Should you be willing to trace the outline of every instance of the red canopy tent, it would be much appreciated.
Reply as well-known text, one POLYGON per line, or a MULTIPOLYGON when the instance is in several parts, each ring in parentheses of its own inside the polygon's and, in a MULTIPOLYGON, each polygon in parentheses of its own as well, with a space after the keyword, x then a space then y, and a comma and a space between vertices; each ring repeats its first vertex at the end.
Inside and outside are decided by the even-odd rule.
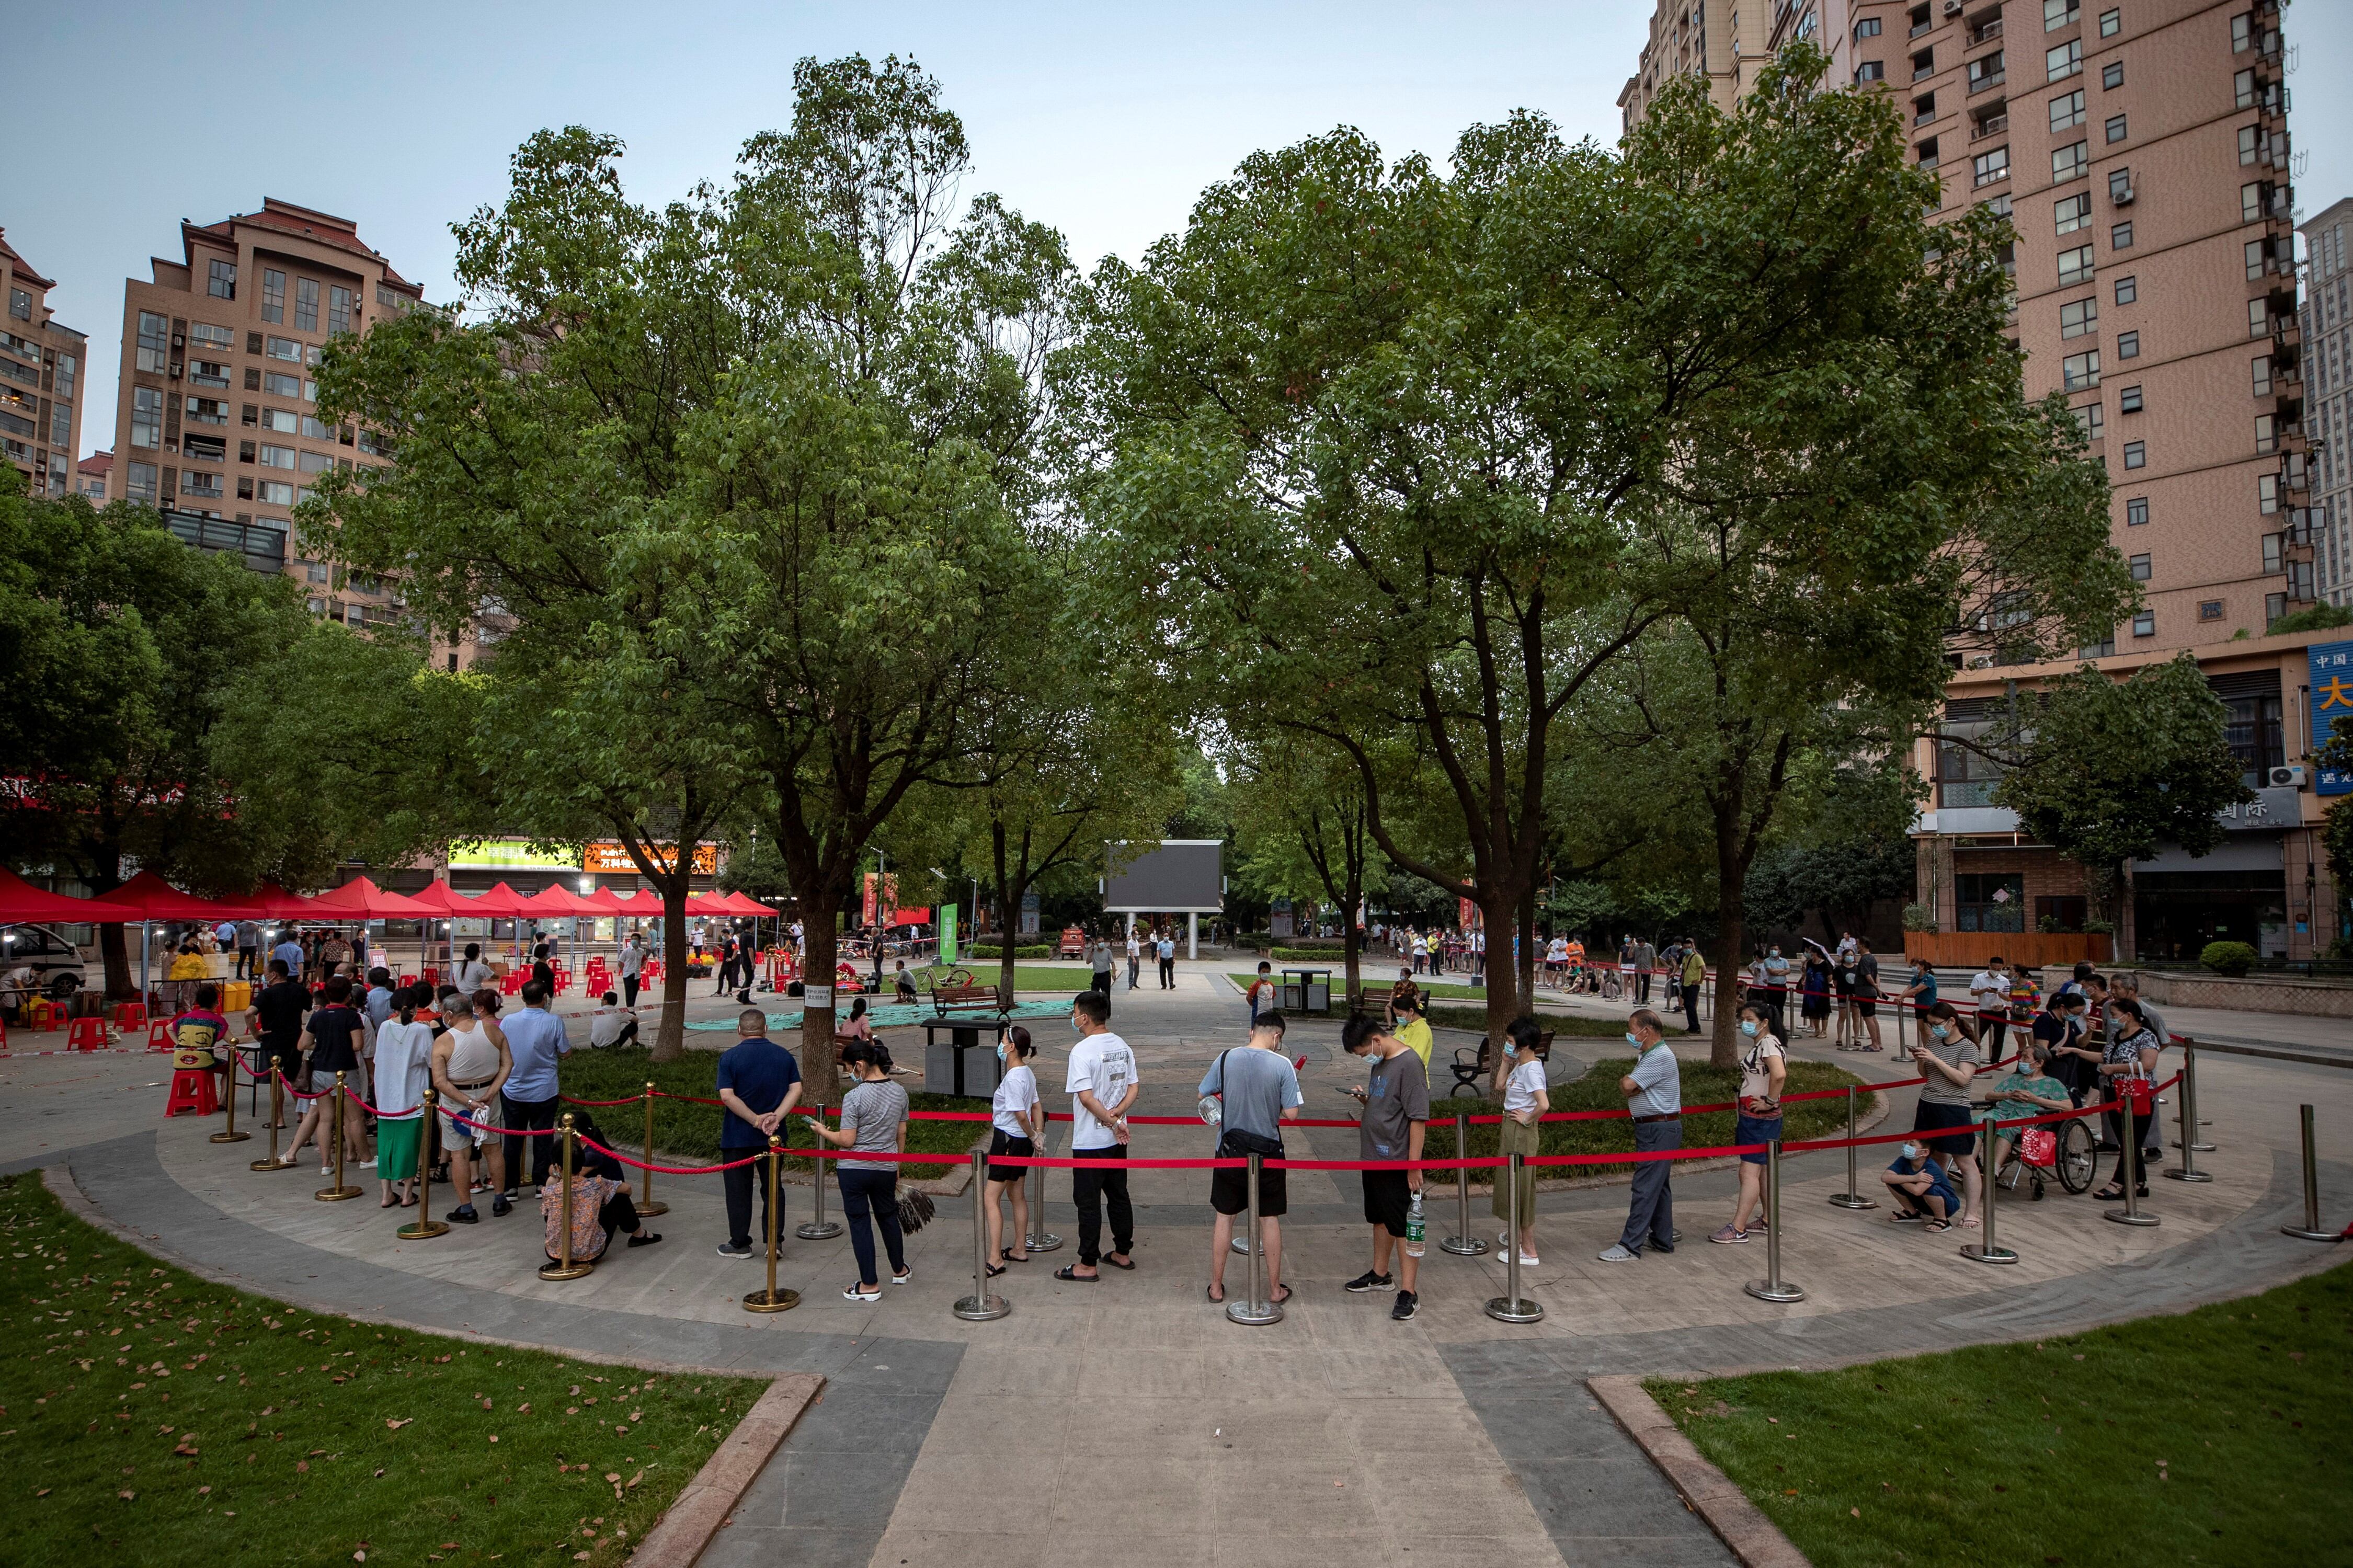
POLYGON ((622 912, 635 916, 659 918, 662 913, 665 907, 659 895, 649 889, 641 888, 629 895, 615 897, 617 906, 622 912))
POLYGON ((731 891, 723 897, 720 903, 727 911, 735 915, 760 918, 773 918, 777 913, 775 910, 738 891, 731 891))
POLYGON ((604 908, 558 884, 552 884, 541 891, 522 900, 524 909, 533 914, 563 918, 599 915, 607 912, 604 908))
POLYGON ((527 900, 502 879, 485 892, 467 898, 469 908, 462 912, 469 918, 519 918, 533 911, 527 900))
POLYGON ((609 889, 599 888, 581 897, 581 902, 593 908, 598 914, 608 915, 628 912, 623 900, 609 889))
POLYGON ((474 900, 458 892, 448 882, 437 879, 409 897, 420 904, 430 906, 435 911, 443 916, 469 917, 477 915, 474 900))
POLYGON ((173 888, 153 871, 143 871, 101 898, 84 900, 94 911, 82 917, 102 921, 211 921, 244 917, 259 912, 251 898, 215 901, 202 899, 173 888), (108 909, 122 910, 121 914, 111 917, 98 911, 108 909))
POLYGON ((312 899, 291 892, 274 883, 259 884, 250 896, 254 914, 260 918, 275 920, 301 918, 332 914, 336 911, 322 908, 312 899))
POLYGON ((53 923, 80 923, 94 921, 105 921, 105 915, 91 913, 92 900, 60 895, 37 888, 8 870, 0 868, 0 924, 32 922, 53 923))
POLYGON ((371 918, 427 918, 441 913, 438 905, 384 889, 364 875, 309 900, 317 912, 371 918))

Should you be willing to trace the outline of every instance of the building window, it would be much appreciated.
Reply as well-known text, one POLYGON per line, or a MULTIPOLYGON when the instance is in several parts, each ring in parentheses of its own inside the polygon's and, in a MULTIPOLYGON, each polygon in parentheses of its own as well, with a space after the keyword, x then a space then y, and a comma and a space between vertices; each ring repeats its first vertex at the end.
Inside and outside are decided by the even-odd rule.
POLYGON ((2009 151, 2006 145, 1976 156, 1973 161, 1973 183, 1977 187, 2009 178, 2009 151))
POLYGON ((1874 61, 1864 61, 1857 67, 1853 74, 1853 81, 1858 85, 1885 80, 1883 62, 1874 61))
POLYGON ((272 395, 299 398, 301 395, 301 378, 282 373, 270 372, 262 374, 260 389, 272 395))
MULTIPOLYGON (((1978 205, 1997 216, 2009 217, 2012 215, 2012 195, 2005 191, 1987 199, 1978 205)), ((2014 266, 2004 268, 2014 277, 2014 266)))
POLYGON ((2137 553, 2128 557, 2128 564, 2133 581, 2145 583, 2150 581, 2152 576, 2151 557, 2148 553, 2137 553))
POLYGON ((2142 386, 2137 384, 2121 389, 2119 402, 2120 412, 2124 414, 2136 414, 2143 411, 2144 405, 2142 386))
POLYGON ((1916 145, 1915 150, 1917 165, 1924 169, 1936 168, 1939 162, 1938 139, 1933 137, 1925 140, 1916 145))
POLYGON ((2239 163, 2242 166, 2253 165, 2258 160, 2262 145, 2260 130, 2255 126, 2250 125, 2241 128, 2238 133, 2239 163))
POLYGON ((2063 199, 2054 204, 2054 219, 2055 232, 2062 237, 2087 226, 2091 221, 2092 201, 2089 193, 2081 193, 2063 199))
POLYGON ((259 484, 257 497, 259 501, 273 505, 290 507, 295 503, 295 487, 290 482, 263 480, 259 484))
POLYGON ((78 363, 76 356, 66 353, 57 355, 55 369, 55 390, 59 396, 73 396, 78 363))
POLYGON ((2260 297, 2248 301, 2249 337, 2255 338, 2268 336, 2271 331, 2268 300, 2260 297))
POLYGON ((1967 68, 1968 94, 1973 94, 2005 81, 2004 58, 2002 52, 1998 51, 1994 54, 1968 61, 1967 68))
POLYGON ((185 468, 180 475, 180 493, 185 496, 219 501, 223 496, 223 479, 216 473, 185 468))
POLYGON ((295 320, 294 323, 298 331, 313 333, 319 331, 320 287, 316 280, 306 279, 297 279, 297 293, 295 320))
POLYGON ((2257 475, 2259 512, 2263 515, 2275 515, 2279 510, 2279 489, 2280 479, 2277 474, 2257 475))
POLYGON ((2103 439, 2105 433, 2104 405, 2097 403, 2079 406, 2075 412, 2087 441, 2103 439))
POLYGON ((169 349, 169 320, 166 316, 142 310, 139 313, 136 335, 134 367, 138 371, 160 374, 165 373, 169 349))
POLYGON ((2146 467, 2146 458, 2145 442, 2126 442, 2124 450, 2124 466, 2128 470, 2136 470, 2146 467))
POLYGON ((2114 301, 2119 305, 2132 304, 2137 301, 2137 277, 2128 276, 2116 280, 2114 287, 2114 301))
POLYGON ((261 425, 263 428, 290 435, 298 434, 300 427, 300 417, 294 411, 274 408, 266 408, 262 411, 261 425))
POLYGON ((2261 537, 2263 572, 2264 575, 2278 574, 2285 570, 2284 534, 2270 533, 2261 537))
POLYGON ((2121 24, 2120 8, 2112 8, 2100 14, 2098 19, 2098 36, 2103 38, 2114 37, 2120 31, 2121 24))
POLYGON ((267 353, 269 358, 299 363, 301 358, 302 345, 295 340, 274 336, 267 340, 267 353))
POLYGON ((2270 414, 2255 416, 2255 450, 2258 455, 2272 455, 2278 450, 2277 416, 2270 414))
POLYGON ((234 333, 227 327, 206 322, 192 322, 188 330, 189 338, 196 344, 223 352, 232 351, 234 344, 234 333))
POLYGON ((2251 374, 2253 395, 2259 397, 2270 396, 2273 391, 2272 368, 2272 358, 2268 355, 2262 355, 2254 358, 2251 363, 2251 374))
POLYGON ((331 286, 328 291, 328 331, 331 334, 347 332, 352 330, 352 309, 353 299, 352 289, 338 286, 331 286))
POLYGON ((2242 110, 2255 107, 2258 89, 2254 73, 2252 69, 2238 71, 2234 79, 2235 95, 2235 107, 2242 110))
POLYGON ((2200 622, 2221 621, 2224 616, 2224 601, 2219 600, 2199 601, 2198 617, 2200 622))
POLYGON ((2253 47, 2255 37, 2253 13, 2248 12, 2234 16, 2232 19, 2232 53, 2243 52, 2253 47))
POLYGON ((2128 526, 2138 526, 2147 524, 2148 521, 2148 503, 2146 498, 2129 498, 2126 503, 2126 521, 2128 526))
POLYGON ((2086 245, 2061 251, 2057 258, 2058 285, 2063 288, 2075 286, 2091 281, 2094 275, 2093 246, 2086 245))
POLYGON ((2063 361, 2063 375, 2064 389, 2070 392, 2092 389, 2099 386, 2099 354, 2095 350, 2065 357, 2063 361))
POLYGON ((2089 164, 2088 143, 2082 140, 2052 152, 2052 163, 2054 184, 2087 177, 2089 164))
POLYGON ((261 465, 292 470, 296 466, 297 454, 295 448, 265 444, 259 448, 259 460, 261 465))
POLYGON ((2106 63, 2103 68, 2103 90, 2113 90, 2120 88, 2124 82, 2124 67, 2120 61, 2106 63))
POLYGON ((280 322, 284 321, 286 276, 283 271, 272 268, 264 268, 261 318, 267 322, 280 322))
POLYGON ((2107 178, 2108 193, 2112 202, 2120 205, 2130 202, 2134 196, 2129 168, 2118 167, 2111 170, 2107 178))
POLYGON ((2097 303, 2095 298, 2086 298, 2062 305, 2060 311, 2063 339, 2072 339, 2084 335, 2095 330, 2097 321, 2097 303))
POLYGON ((234 263, 215 258, 209 262, 207 292, 210 297, 234 300, 236 297, 236 267, 234 263))
POLYGON ((2022 872, 1959 873, 1955 876, 1957 930, 1972 932, 2022 932, 2025 928, 2025 904, 2022 872))
POLYGON ((2140 352, 2138 334, 2137 331, 2119 332, 2116 342, 2117 355, 2121 361, 2137 358, 2140 352))
POLYGON ((2044 0, 2043 9, 2046 33, 2073 24, 2080 19, 2080 0, 2044 0))
POLYGON ((1882 25, 1878 17, 1868 17, 1858 22, 1853 28, 1852 36, 1859 43, 1862 39, 1881 36, 1882 25))
POLYGON ((2257 182, 2242 185, 2242 223, 2261 222, 2265 204, 2263 183, 2257 182))
POLYGON ((158 470, 155 465, 134 461, 128 464, 126 469, 126 494, 129 500, 153 506, 157 501, 158 470))
POLYGON ((2085 92, 2080 89, 2070 93, 2054 97, 2049 100, 2048 108, 2051 131, 2057 132, 2083 124, 2085 119, 2085 92))
POLYGON ((32 296, 28 290, 12 288, 9 293, 9 313, 13 318, 29 321, 32 314, 32 296))
POLYGON ((163 394, 155 388, 134 387, 130 437, 132 446, 152 448, 161 446, 163 422, 163 394))
POLYGON ((2132 634, 2136 638, 2155 637, 2156 631, 2154 611, 2145 610, 2135 615, 2132 624, 2132 634))
POLYGON ((2267 628, 2285 615, 2286 595, 2283 593, 2273 593, 2265 595, 2265 620, 2267 628))
POLYGON ((185 413, 190 423, 226 426, 227 419, 227 405, 222 400, 189 395, 185 400, 185 413))
POLYGON ((2113 250, 2121 250, 2132 247, 2134 241, 2134 226, 2129 220, 2112 226, 2111 236, 2111 245, 2113 250))
POLYGON ((2083 45, 2081 39, 2075 39, 2046 51, 2046 80, 2056 81, 2080 73, 2082 67, 2083 45))
POLYGON ((2127 117, 2122 113, 2108 118, 2105 123, 2105 143, 2112 144, 2126 140, 2127 135, 2127 117))
POLYGON ((336 437, 336 430, 325 425, 311 415, 304 414, 301 420, 301 433, 307 438, 322 441, 333 441, 336 437))

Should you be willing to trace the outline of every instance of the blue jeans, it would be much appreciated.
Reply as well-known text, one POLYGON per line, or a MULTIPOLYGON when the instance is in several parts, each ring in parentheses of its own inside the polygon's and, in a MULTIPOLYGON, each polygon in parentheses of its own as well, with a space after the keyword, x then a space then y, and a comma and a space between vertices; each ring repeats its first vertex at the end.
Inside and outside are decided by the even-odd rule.
MULTIPOLYGON (((1652 1160, 1635 1164, 1630 1214, 1619 1244, 1629 1251, 1639 1254, 1646 1243, 1662 1249, 1672 1249, 1673 1233, 1669 1161, 1652 1160)), ((1636 1152, 1641 1152, 1681 1148, 1682 1130, 1679 1120, 1655 1122, 1637 1122, 1633 1128, 1636 1152)))
POLYGON ((860 1270, 860 1284, 879 1284, 873 1238, 868 1224, 870 1215, 881 1230, 893 1274, 903 1271, 906 1266, 895 1191, 894 1170, 856 1169, 845 1164, 839 1170, 839 1183, 845 1217, 860 1270))

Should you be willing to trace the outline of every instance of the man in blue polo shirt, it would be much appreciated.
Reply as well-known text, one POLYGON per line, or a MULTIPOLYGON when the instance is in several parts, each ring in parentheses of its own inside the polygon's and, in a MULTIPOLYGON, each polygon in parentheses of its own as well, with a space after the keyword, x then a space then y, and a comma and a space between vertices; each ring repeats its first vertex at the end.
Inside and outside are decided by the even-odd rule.
MULTIPOLYGON (((522 1129, 554 1129, 558 1109, 558 1062, 570 1047, 564 1022, 548 1009, 549 989, 534 979, 522 987, 522 1009, 501 1022, 512 1058, 512 1068, 501 1092, 505 1130, 505 1173, 509 1183, 521 1183, 524 1158, 522 1144, 529 1143, 530 1184, 540 1186, 559 1155, 554 1136, 521 1136, 522 1129)), ((505 1195, 511 1200, 517 1194, 512 1186, 505 1195)))
MULTIPOLYGON (((717 1094, 724 1109, 721 1143, 721 1163, 735 1162, 767 1147, 769 1139, 799 1102, 804 1087, 797 1063, 789 1051, 765 1037, 766 1017, 760 1009, 746 1009, 738 1016, 739 1042, 722 1055, 716 1068, 717 1094)), ((715 1249, 722 1258, 747 1258, 763 1252, 769 1224, 765 1173, 756 1162, 723 1172, 730 1237, 715 1249), (754 1247, 751 1225, 754 1187, 760 1192, 763 1247, 754 1247)), ((774 1224, 780 1235, 784 1221, 781 1192, 774 1224)))

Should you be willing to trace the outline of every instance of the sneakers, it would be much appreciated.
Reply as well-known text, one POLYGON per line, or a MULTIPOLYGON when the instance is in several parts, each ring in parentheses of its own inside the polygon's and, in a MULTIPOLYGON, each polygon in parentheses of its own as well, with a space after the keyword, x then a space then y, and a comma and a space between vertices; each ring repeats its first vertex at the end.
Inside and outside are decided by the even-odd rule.
POLYGON ((1418 1293, 1411 1291, 1398 1290, 1389 1316, 1394 1321, 1410 1321, 1416 1316, 1418 1309, 1418 1293))
POLYGON ((1728 1223, 1709 1237, 1710 1241, 1716 1244, 1732 1245, 1746 1244, 1749 1238, 1746 1231, 1736 1229, 1728 1223))
POLYGON ((1541 1266, 1537 1255, 1530 1252, 1523 1251, 1518 1254, 1518 1264, 1524 1268, 1534 1268, 1541 1266))
POLYGON ((718 1256, 734 1259, 748 1259, 754 1256, 754 1250, 749 1243, 739 1245, 729 1242, 720 1244, 715 1249, 718 1256))
POLYGON ((1346 1283, 1344 1289, 1352 1293, 1362 1293, 1392 1290, 1396 1288, 1391 1276, 1369 1270, 1346 1283))
POLYGON ((480 1216, 472 1205, 469 1203, 459 1206, 449 1211, 446 1217, 452 1222, 469 1225, 478 1223, 480 1216))
POLYGON ((1614 1244, 1609 1247, 1598 1255, 1598 1260, 1607 1263, 1619 1263, 1639 1260, 1640 1254, 1630 1250, 1619 1244, 1614 1244))

